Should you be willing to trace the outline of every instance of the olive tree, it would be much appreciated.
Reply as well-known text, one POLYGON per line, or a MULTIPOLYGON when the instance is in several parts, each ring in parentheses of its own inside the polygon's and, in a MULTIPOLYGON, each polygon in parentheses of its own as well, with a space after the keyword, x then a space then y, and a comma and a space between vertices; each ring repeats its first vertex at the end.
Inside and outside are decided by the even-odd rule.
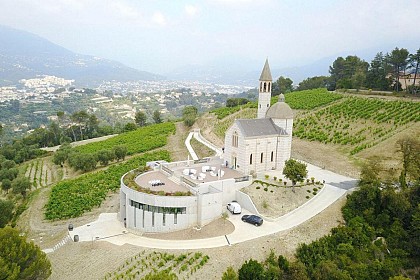
POLYGON ((285 166, 283 170, 283 174, 284 176, 292 181, 293 190, 294 192, 294 187, 297 181, 298 182, 303 181, 307 176, 307 165, 303 163, 301 163, 293 159, 290 159, 285 162, 285 166))

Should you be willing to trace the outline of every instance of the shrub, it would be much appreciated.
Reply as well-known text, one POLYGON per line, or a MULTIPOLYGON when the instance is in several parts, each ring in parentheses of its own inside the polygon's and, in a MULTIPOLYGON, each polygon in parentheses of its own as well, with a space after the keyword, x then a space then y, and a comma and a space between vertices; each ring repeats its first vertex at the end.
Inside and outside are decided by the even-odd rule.
POLYGON ((256 189, 260 189, 260 186, 256 186, 256 189))
POLYGON ((268 188, 266 187, 265 186, 264 191, 268 191, 268 188))
POLYGON ((307 196, 306 195, 306 199, 309 199, 311 197, 307 196))
POLYGON ((267 180, 269 179, 269 175, 267 173, 265 176, 266 181, 267 180))
POLYGON ((262 203, 262 207, 265 209, 269 208, 267 207, 269 206, 267 201, 265 199, 262 203))

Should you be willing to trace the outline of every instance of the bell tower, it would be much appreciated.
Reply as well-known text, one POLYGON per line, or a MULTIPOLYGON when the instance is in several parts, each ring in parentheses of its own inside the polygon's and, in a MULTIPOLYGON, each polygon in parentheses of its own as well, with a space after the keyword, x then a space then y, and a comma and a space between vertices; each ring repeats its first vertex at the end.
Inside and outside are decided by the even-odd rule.
POLYGON ((258 109, 257 118, 264 118, 266 117, 266 113, 270 106, 271 97, 272 79, 270 68, 268 62, 268 58, 267 58, 263 69, 259 79, 259 86, 258 105, 258 109))

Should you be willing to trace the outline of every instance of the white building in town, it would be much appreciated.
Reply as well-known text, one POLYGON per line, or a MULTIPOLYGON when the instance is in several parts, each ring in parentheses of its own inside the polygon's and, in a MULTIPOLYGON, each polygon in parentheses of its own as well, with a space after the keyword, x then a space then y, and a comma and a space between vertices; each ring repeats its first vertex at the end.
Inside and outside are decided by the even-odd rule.
POLYGON ((245 174, 254 174, 263 172, 269 170, 282 170, 284 166, 285 161, 289 159, 291 154, 292 133, 293 125, 293 111, 285 102, 284 95, 280 94, 278 102, 270 107, 272 82, 271 73, 267 59, 259 80, 259 91, 257 119, 237 119, 227 131, 225 137, 225 147, 224 160, 227 165, 245 174))

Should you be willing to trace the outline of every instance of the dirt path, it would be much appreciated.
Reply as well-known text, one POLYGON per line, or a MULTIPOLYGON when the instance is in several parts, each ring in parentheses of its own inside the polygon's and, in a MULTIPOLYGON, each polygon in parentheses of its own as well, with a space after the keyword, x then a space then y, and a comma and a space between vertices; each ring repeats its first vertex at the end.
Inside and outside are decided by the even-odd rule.
POLYGON ((176 127, 176 132, 174 135, 170 135, 169 139, 168 140, 167 148, 170 152, 172 161, 175 161, 186 160, 188 155, 188 151, 185 145, 185 139, 186 139, 190 129, 185 126, 182 122, 175 123, 176 127))
POLYGON ((204 138, 219 147, 223 147, 224 145, 224 139, 219 138, 214 132, 214 129, 217 124, 217 118, 214 114, 208 113, 206 113, 198 120, 196 124, 197 128, 200 128, 200 131, 204 138))

